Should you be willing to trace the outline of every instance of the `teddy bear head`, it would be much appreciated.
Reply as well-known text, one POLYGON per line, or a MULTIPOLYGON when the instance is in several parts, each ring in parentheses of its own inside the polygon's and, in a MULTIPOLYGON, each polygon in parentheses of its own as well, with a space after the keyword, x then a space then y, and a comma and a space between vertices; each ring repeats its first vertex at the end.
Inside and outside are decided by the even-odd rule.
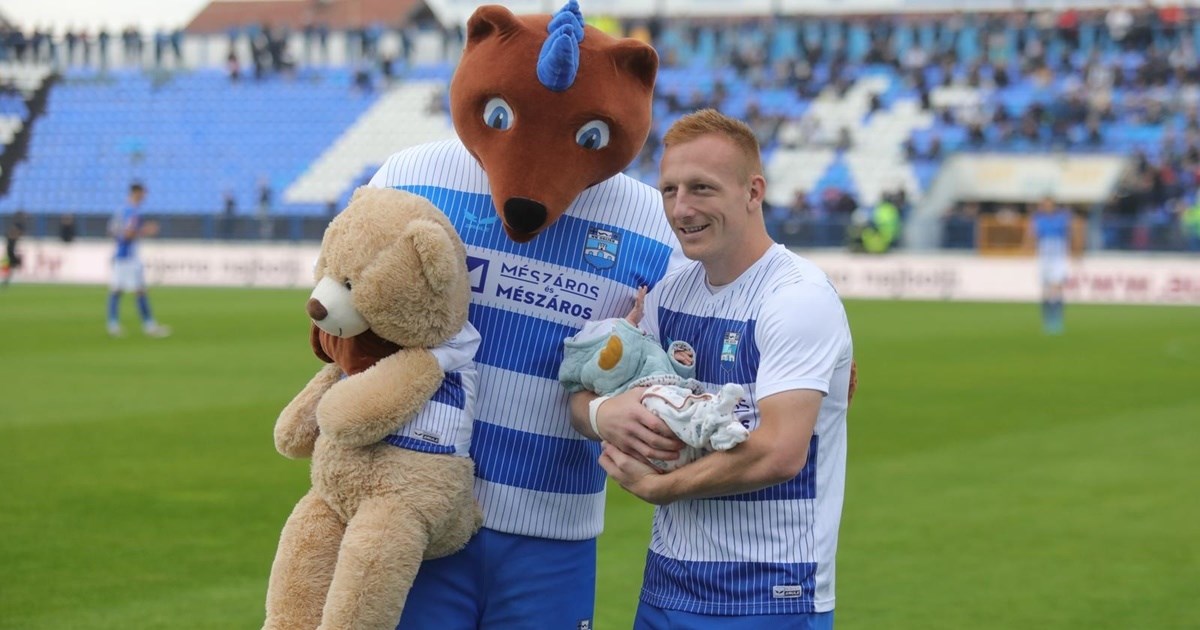
POLYGON ((572 0, 555 15, 516 16, 503 6, 488 5, 478 8, 468 21, 466 45, 450 86, 450 102, 455 131, 464 145, 487 173, 494 205, 510 240, 527 243, 555 222, 585 189, 620 173, 639 153, 649 133, 658 56, 650 45, 634 39, 617 39, 583 22, 576 0, 572 0))
POLYGON ((316 286, 306 307, 313 324, 313 349, 324 361, 337 362, 350 374, 401 348, 434 347, 454 336, 465 324, 470 296, 465 247, 444 214, 423 197, 393 189, 362 187, 354 192, 348 207, 333 219, 325 231, 315 269, 316 286))

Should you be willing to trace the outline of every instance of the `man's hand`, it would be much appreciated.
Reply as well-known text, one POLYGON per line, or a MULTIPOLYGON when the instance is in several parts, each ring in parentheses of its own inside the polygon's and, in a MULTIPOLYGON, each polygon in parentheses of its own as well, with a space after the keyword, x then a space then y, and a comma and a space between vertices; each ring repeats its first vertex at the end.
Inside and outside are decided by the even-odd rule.
POLYGON ((160 231, 160 224, 156 221, 152 220, 148 220, 143 222, 137 235, 144 237, 153 237, 158 235, 160 231))
POLYGON ((626 454, 612 444, 604 443, 599 463, 604 469, 622 488, 649 503, 659 505, 670 502, 665 490, 665 478, 658 470, 637 458, 626 454))
POLYGON ((685 446, 665 423, 642 405, 641 397, 646 388, 635 388, 607 400, 597 409, 596 426, 600 438, 629 456, 633 457, 646 466, 650 466, 649 458, 667 461, 677 459, 681 449, 685 446))
POLYGON ((852 361, 849 383, 848 399, 847 404, 852 403, 858 385, 857 372, 857 366, 855 361, 852 361))

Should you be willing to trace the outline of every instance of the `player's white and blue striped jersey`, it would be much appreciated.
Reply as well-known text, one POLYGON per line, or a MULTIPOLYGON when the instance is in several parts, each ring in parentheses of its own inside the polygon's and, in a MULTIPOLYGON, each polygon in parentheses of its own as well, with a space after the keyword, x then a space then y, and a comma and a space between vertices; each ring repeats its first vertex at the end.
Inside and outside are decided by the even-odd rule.
POLYGON ((114 259, 119 260, 137 259, 137 232, 141 226, 141 217, 136 208, 132 206, 126 206, 114 213, 110 220, 109 227, 109 232, 115 239, 116 247, 114 259), (127 230, 132 230, 136 236, 131 238, 126 236, 127 230))
POLYGON ((653 286, 665 273, 679 248, 663 213, 659 192, 622 174, 584 190, 559 220, 527 244, 509 240, 495 211, 485 173, 461 143, 456 139, 413 147, 392 156, 373 177, 371 186, 394 187, 424 196, 445 212, 466 245, 473 292, 469 318, 483 338, 476 360, 480 373, 477 414, 470 449, 476 465, 475 493, 483 509, 485 527, 509 533, 561 540, 584 540, 598 536, 602 527, 606 475, 598 465, 599 444, 581 437, 570 424, 565 391, 557 380, 563 341, 590 320, 626 315, 639 286, 653 286))
POLYGON ((463 456, 469 456, 472 425, 475 417, 479 375, 473 358, 480 344, 480 335, 469 323, 445 344, 432 350, 445 375, 442 383, 429 402, 408 422, 398 431, 383 438, 389 444, 422 452, 463 456))
POLYGON ((853 344, 842 303, 826 275, 817 266, 776 244, 759 260, 731 284, 715 289, 707 285, 703 267, 697 262, 667 276, 647 298, 644 326, 665 345, 675 340, 689 341, 696 350, 696 377, 713 393, 726 382, 740 383, 748 392, 735 412, 752 432, 760 423, 759 401, 776 393, 811 388, 825 393, 803 470, 789 481, 753 492, 707 499, 679 501, 656 509, 641 598, 658 607, 708 615, 747 615, 827 612, 834 607, 834 565, 843 496, 846 454, 846 413, 853 344))
POLYGON ((1044 213, 1038 212, 1032 216, 1033 228, 1037 241, 1038 255, 1044 261, 1064 260, 1068 257, 1072 215, 1070 211, 1061 207, 1051 212, 1044 213))

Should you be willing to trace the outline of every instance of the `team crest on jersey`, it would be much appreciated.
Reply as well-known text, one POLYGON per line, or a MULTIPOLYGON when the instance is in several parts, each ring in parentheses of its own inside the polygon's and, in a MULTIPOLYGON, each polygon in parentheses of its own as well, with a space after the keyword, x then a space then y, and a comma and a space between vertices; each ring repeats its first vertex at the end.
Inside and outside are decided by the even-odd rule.
POLYGON ((736 361, 737 350, 740 340, 740 334, 734 331, 730 331, 725 333, 722 343, 720 360, 726 367, 730 367, 736 361))
POLYGON ((611 269, 617 263, 621 234, 615 231, 591 225, 588 230, 583 253, 584 260, 597 269, 611 269))

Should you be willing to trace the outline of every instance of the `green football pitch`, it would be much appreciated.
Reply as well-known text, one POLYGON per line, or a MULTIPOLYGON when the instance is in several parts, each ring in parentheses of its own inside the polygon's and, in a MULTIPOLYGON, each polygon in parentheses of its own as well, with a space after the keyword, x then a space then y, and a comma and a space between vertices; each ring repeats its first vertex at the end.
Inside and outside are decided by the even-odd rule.
MULTIPOLYGON (((1196 629, 1200 617, 1200 312, 1196 308, 1069 306, 1065 336, 1043 337, 1033 305, 848 302, 860 371, 860 390, 851 410, 848 478, 837 571, 837 627, 844 629, 1196 629)), ((158 317, 176 330, 167 340, 138 335, 133 301, 123 304, 128 337, 113 340, 104 333, 104 288, 14 285, 0 294, 0 629, 180 629, 258 628, 268 574, 280 526, 308 485, 306 462, 285 460, 272 449, 273 418, 319 365, 309 352, 302 291, 161 288, 151 292, 158 317)), ((600 551, 596 627, 604 630, 631 627, 651 511, 613 486, 600 551)))

